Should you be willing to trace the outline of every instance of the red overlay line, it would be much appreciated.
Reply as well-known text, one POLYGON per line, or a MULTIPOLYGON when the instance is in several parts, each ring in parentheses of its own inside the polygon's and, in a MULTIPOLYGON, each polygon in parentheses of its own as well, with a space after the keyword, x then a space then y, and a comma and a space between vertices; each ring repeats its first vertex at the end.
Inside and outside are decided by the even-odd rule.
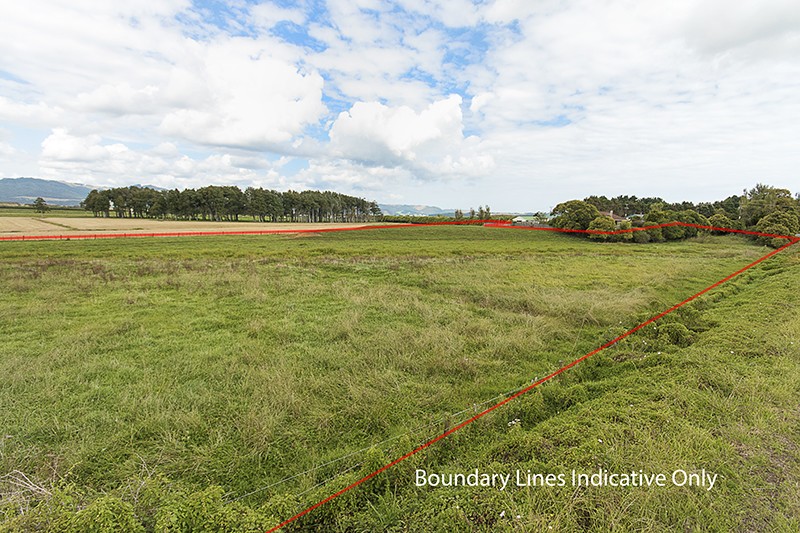
POLYGON ((569 229, 561 228, 530 226, 514 226, 508 221, 482 220, 466 220, 468 221, 436 222, 418 224, 406 223, 402 224, 357 226, 344 228, 255 230, 232 231, 137 233, 13 236, 0 236, 0 241, 25 241, 151 237, 216 236, 319 233, 449 225, 480 225, 500 228, 568 233, 612 235, 665 227, 681 226, 707 230, 774 238, 786 239, 788 243, 768 253, 742 268, 634 327, 619 336, 526 387, 401 456, 389 463, 291 517, 266 532, 273 533, 288 525, 334 499, 349 491, 436 443, 575 366, 717 287, 741 274, 800 241, 800 236, 779 235, 759 232, 693 224, 678 221, 657 225, 610 231, 569 229))
MULTIPOLYGON (((720 231, 743 233, 751 235, 788 239, 786 244, 768 253, 742 268, 634 327, 610 341, 542 378, 532 384, 437 436, 398 458, 316 503, 270 529, 265 533, 274 533, 332 500, 346 493, 387 470, 449 436, 488 414, 527 393, 544 383, 613 345, 652 323, 676 310, 706 293, 732 279, 800 241, 800 237, 752 232, 707 226, 702 226, 680 222, 675 222, 642 228, 612 231, 573 230, 545 227, 530 227, 488 223, 487 225, 512 229, 540 230, 573 233, 613 234, 669 226, 685 226, 720 231)), ((440 225, 453 223, 432 223, 427 225, 440 225)))
POLYGON ((54 240, 84 240, 121 238, 166 237, 213 236, 232 236, 255 235, 324 233, 380 229, 448 225, 480 225, 487 224, 495 227, 509 225, 511 222, 491 220, 469 220, 467 221, 450 221, 413 224, 415 223, 396 223, 380 225, 367 225, 359 226, 310 229, 283 229, 249 230, 190 231, 182 232, 148 232, 126 233, 91 233, 28 235, 22 235, 0 236, 0 241, 31 241, 54 240))

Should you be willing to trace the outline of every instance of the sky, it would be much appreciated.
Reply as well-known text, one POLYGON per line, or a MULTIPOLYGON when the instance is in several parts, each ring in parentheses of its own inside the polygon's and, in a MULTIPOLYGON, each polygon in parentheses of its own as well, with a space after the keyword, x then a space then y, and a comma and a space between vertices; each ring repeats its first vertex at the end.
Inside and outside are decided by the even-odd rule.
POLYGON ((172 189, 227 184, 288 190, 329 189, 387 203, 422 204, 464 209, 489 204, 495 213, 548 210, 560 201, 594 195, 660 196, 669 201, 721 199, 761 182, 800 191, 800 3, 796 0, 680 0, 643 2, 636 0, 309 0, 296 2, 229 0, 30 0, 0 3, 0 177, 30 176, 101 186, 148 184, 172 189))

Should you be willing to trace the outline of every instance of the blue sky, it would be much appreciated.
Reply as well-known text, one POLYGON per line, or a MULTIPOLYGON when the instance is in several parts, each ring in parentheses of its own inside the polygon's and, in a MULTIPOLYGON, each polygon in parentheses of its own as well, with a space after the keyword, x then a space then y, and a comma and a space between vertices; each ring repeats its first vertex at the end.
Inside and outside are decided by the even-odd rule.
POLYGON ((798 190, 800 161, 800 4, 787 0, 724 2, 718 0, 658 2, 567 0, 447 0, 312 0, 297 2, 226 0, 171 0, 130 2, 34 0, 0 5, 0 177, 34 176, 107 186, 146 183, 167 187, 195 187, 212 183, 285 189, 324 188, 355 194, 386 203, 428 204, 465 208, 488 204, 496 211, 537 211, 563 200, 592 194, 658 196, 668 199, 712 200, 734 194, 760 181, 798 190))

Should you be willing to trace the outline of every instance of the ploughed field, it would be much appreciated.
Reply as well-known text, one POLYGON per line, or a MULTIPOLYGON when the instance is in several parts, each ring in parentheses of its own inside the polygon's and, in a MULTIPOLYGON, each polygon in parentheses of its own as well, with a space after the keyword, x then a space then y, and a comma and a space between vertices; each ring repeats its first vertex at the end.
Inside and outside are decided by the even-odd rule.
POLYGON ((47 235, 65 236, 91 234, 116 234, 123 233, 130 234, 210 232, 226 231, 230 232, 288 230, 306 230, 356 227, 376 224, 374 223, 280 223, 193 221, 132 218, 77 216, 60 216, 59 211, 52 215, 40 216, 20 216, 0 213, 0 237, 47 235))
MULTIPOLYGON (((215 530, 264 531, 489 405, 484 402, 525 386, 760 257, 768 251, 740 238, 703 236, 686 242, 658 244, 598 243, 563 234, 485 227, 394 228, 311 235, 301 239, 287 235, 85 241, 0 243, 0 477, 0 516, 8 529, 78 530, 107 519, 128 530, 167 531, 215 530)), ((796 526, 800 508, 800 407, 800 322, 797 317, 800 264, 794 247, 682 309, 289 526, 288 530, 498 531, 573 530, 702 528, 755 530, 796 526), (495 487, 415 487, 415 471, 469 473, 476 468, 490 472, 542 472, 703 469, 720 474, 713 491, 685 487, 615 488, 533 487, 499 490, 495 487)))

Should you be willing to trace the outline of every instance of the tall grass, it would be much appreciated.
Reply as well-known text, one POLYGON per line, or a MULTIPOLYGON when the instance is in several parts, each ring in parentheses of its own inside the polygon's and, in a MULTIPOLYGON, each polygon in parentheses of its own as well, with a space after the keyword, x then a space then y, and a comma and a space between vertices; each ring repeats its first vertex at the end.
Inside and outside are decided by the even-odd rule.
MULTIPOLYGON (((530 382, 758 257, 762 251, 735 238, 716 237, 697 242, 645 246, 590 243, 565 236, 472 227, 373 230, 291 239, 283 236, 4 244, 0 274, 0 371, 5 378, 0 393, 1 473, 20 471, 42 488, 70 482, 77 492, 73 510, 107 493, 133 503, 141 523, 152 529, 159 508, 172 506, 159 491, 159 503, 144 507, 135 488, 164 479, 190 492, 217 485, 234 497, 421 426, 427 428, 392 442, 373 463, 457 421, 453 414, 530 382)), ((697 316, 681 316, 694 343, 683 351, 654 333, 634 338, 601 363, 595 363, 429 452, 425 459, 444 468, 485 464, 524 464, 553 470, 563 465, 630 464, 665 466, 684 459, 734 473, 721 462, 733 452, 728 440, 744 431, 727 428, 715 435, 712 415, 735 423, 734 409, 747 408, 745 389, 761 417, 773 410, 768 398, 731 372, 709 370, 704 361, 779 346, 786 359, 773 371, 792 372, 797 352, 772 336, 766 306, 778 284, 765 274, 758 284, 739 283, 740 291, 764 291, 731 304, 726 297, 703 313, 709 324, 754 324, 750 338, 741 326, 700 327, 697 316), (506 421, 520 417, 522 428, 510 433, 506 421), (743 305, 748 316, 729 315, 743 305), (643 346, 662 346, 661 355, 643 346)), ((488 500, 472 511, 445 512, 460 528, 537 527, 545 522, 564 528, 673 523, 678 517, 712 514, 716 504, 669 493, 675 505, 659 510, 656 493, 645 491, 630 496, 591 491, 575 496, 556 490, 539 495, 524 491, 509 495, 479 493, 488 500), (521 515, 521 522, 497 522, 501 507, 521 515)), ((433 519, 445 497, 464 502, 467 492, 421 493, 397 469, 390 492, 361 495, 372 503, 354 516, 345 499, 302 527, 373 528, 433 519)), ((282 499, 311 488, 347 466, 368 460, 357 454, 352 460, 299 478, 244 501, 254 509, 269 500, 267 516, 279 514, 282 499)), ((743 505, 744 477, 739 477, 724 499, 726 505, 743 505)), ((300 498, 287 511, 329 491, 335 481, 300 498)), ((783 376, 768 373, 756 378, 774 387, 783 376)), ((785 385, 775 395, 784 403, 795 388, 785 385)), ((48 499, 28 490, 30 506, 48 499)), ((750 420, 765 432, 771 421, 750 420)), ((20 508, 5 506, 9 521, 20 508)))

